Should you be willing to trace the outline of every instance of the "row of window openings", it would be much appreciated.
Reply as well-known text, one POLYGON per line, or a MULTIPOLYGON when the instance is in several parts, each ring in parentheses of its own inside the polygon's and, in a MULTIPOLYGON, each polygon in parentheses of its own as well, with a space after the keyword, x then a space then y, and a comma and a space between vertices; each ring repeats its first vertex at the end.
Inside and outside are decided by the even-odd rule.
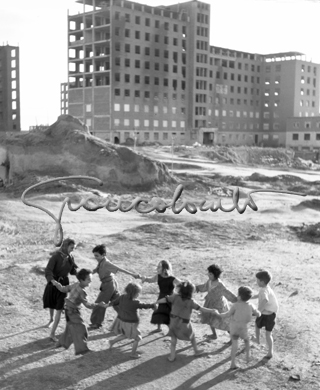
POLYGON ((255 126, 256 130, 260 130, 259 129, 260 126, 258 122, 254 127, 254 124, 252 123, 246 124, 248 123, 244 123, 243 122, 242 127, 240 123, 236 123, 230 122, 228 124, 225 122, 221 122, 221 129, 225 130, 226 129, 232 130, 234 129, 241 130, 241 128, 244 130, 249 130, 247 129, 253 130, 255 126))
MULTIPOLYGON (((229 104, 232 105, 234 105, 236 101, 236 105, 241 105, 241 104, 245 105, 249 105, 253 107, 255 103, 256 106, 260 106, 260 101, 258 100, 255 101, 251 99, 250 101, 246 99, 243 99, 243 100, 239 98, 235 100, 234 98, 230 98, 229 100, 229 104)), ((223 97, 216 97, 215 100, 215 105, 224 105, 228 104, 228 99, 223 97)))
MULTIPOLYGON (((17 119, 17 114, 12 114, 11 119, 13 120, 11 121, 16 121, 17 119)), ((3 114, 4 113, 0 112, 0 119, 4 120, 3 119, 3 114)))
MULTIPOLYGON (((310 133, 307 133, 303 134, 303 140, 306 141, 310 141, 311 139, 311 135, 310 133)), ((292 140, 294 141, 298 141, 299 139, 299 133, 295 133, 293 134, 292 135, 292 140)), ((320 133, 316 133, 315 141, 316 139, 316 141, 320 141, 320 133)))
MULTIPOLYGON (((216 66, 220 66, 232 69, 235 69, 236 67, 236 62, 234 61, 227 60, 223 59, 214 58, 214 60, 213 64, 216 66)), ((237 69, 240 70, 244 69, 245 71, 249 71, 249 65, 250 64, 246 63, 237 62, 237 66, 237 69)), ((256 72, 260 72, 260 65, 257 65, 251 64, 250 69, 253 72, 258 71, 256 72)))
MULTIPOLYGON (((247 135, 250 140, 251 138, 252 140, 253 136, 252 134, 246 135, 247 134, 242 134, 242 140, 245 140, 247 137, 247 135)), ((225 134, 221 134, 219 138, 220 138, 221 142, 226 142, 226 136, 225 134)), ((269 139, 269 135, 264 133, 262 137, 264 140, 269 139)), ((272 139, 276 140, 280 137, 276 134, 273 134, 272 137, 272 139)), ((228 140, 231 141, 233 140, 233 134, 229 134, 228 136, 228 140)), ((237 142, 240 138, 240 134, 235 134, 235 139, 237 142)))
MULTIPOLYGON (((310 84, 311 82, 311 81, 310 77, 308 77, 307 76, 306 81, 304 76, 301 76, 301 84, 305 84, 305 82, 305 80, 307 84, 310 84)), ((314 77, 313 80, 312 84, 315 89, 316 87, 316 80, 314 77)))
MULTIPOLYGON (((124 15, 125 22, 131 22, 131 18, 132 14, 126 13, 124 15)), ((141 23, 141 17, 137 15, 134 18, 134 20, 135 24, 140 25, 141 23)), ((149 18, 145 18, 145 24, 146 28, 151 26, 151 19, 149 18)), ((172 27, 172 31, 175 32, 179 32, 179 25, 177 24, 173 24, 172 27)), ((121 13, 119 11, 115 11, 115 20, 120 20, 121 13)), ((160 20, 155 19, 157 20, 154 20, 154 27, 156 28, 160 28, 160 20)), ((171 30, 170 29, 170 24, 169 22, 165 22, 164 25, 164 29, 167 31, 171 30)), ((182 33, 186 35, 186 26, 182 26, 182 33)))
MULTIPOLYGON (((160 140, 160 135, 162 135, 162 139, 164 140, 168 140, 168 133, 164 132, 162 133, 154 132, 153 135, 153 140, 156 141, 160 140)), ((148 132, 144 132, 143 135, 143 139, 147 141, 148 140, 150 140, 150 133, 148 132)), ((125 140, 128 138, 130 138, 130 132, 124 132, 124 136, 125 140)), ((180 133, 180 136, 183 137, 185 136, 185 133, 180 133)), ((175 135, 175 133, 172 134, 175 135)))
MULTIPOLYGON (((304 122, 304 126, 302 127, 309 129, 311 128, 311 122, 304 122)), ((294 122, 293 125, 294 128, 300 128, 300 122, 294 122)), ((317 128, 320 128, 320 122, 317 122, 316 125, 317 128)))
MULTIPOLYGON (((223 74, 223 78, 224 80, 228 80, 228 75, 230 76, 230 80, 233 81, 235 80, 235 74, 233 73, 227 74, 229 73, 224 72, 223 74)), ((242 81, 242 76, 244 82, 249 82, 249 77, 248 75, 244 75, 238 74, 237 77, 237 81, 242 81)), ((216 74, 216 79, 220 79, 220 75, 221 75, 220 71, 217 71, 216 74)), ((251 76, 250 80, 252 84, 253 83, 255 82, 255 77, 253 76, 251 76)), ((256 77, 256 83, 260 84, 260 77, 256 77)))
MULTIPOLYGON (((131 53, 131 44, 126 43, 125 45, 124 43, 124 52, 127 53, 131 53)), ((141 46, 135 45, 134 48, 134 53, 137 54, 141 54, 142 50, 141 51, 141 46)), ((121 43, 119 42, 115 42, 115 51, 117 52, 121 51, 121 43)), ((160 49, 155 47, 154 52, 154 56, 156 57, 160 57, 160 49)), ((144 50, 144 55, 150 55, 151 52, 150 47, 145 47, 144 50)), ((163 50, 163 57, 165 58, 169 58, 169 51, 167 50, 163 50)), ((186 63, 186 57, 185 52, 182 52, 181 59, 184 64, 186 63)), ((173 57, 174 61, 178 63, 178 53, 174 51, 173 57)))
MULTIPOLYGON (((242 117, 245 118, 259 118, 260 115, 259 112, 255 112, 255 113, 251 111, 249 113, 246 111, 242 111, 242 117)), ((229 117, 241 117, 241 111, 237 111, 235 112, 232 110, 230 110, 228 114, 229 117)), ((220 111, 216 109, 214 112, 215 117, 219 117, 220 115, 220 111)), ((222 109, 221 114, 224 117, 228 116, 227 115, 227 111, 222 109)))
MULTIPOLYGON (((275 70, 276 72, 280 72, 281 70, 281 64, 276 64, 275 66, 275 70)), ((266 65, 265 71, 266 73, 270 73, 271 71, 271 67, 270 65, 266 65)))
MULTIPOLYGON (((151 91, 140 91, 138 90, 132 91, 129 89, 124 89, 123 92, 124 97, 128 97, 133 96, 137 98, 143 97, 148 99, 152 97, 152 93, 149 92, 151 91)), ((120 95, 121 97, 121 89, 117 88, 114 91, 114 95, 119 97, 120 95)), ((157 100, 158 98, 159 100, 159 93, 157 92, 153 92, 153 98, 157 100)), ((162 95, 163 99, 168 99, 169 97, 168 93, 163 93, 162 95)), ((177 100, 177 94, 175 93, 171 95, 172 100, 177 100)), ((181 100, 184 101, 185 99, 185 95, 181 93, 181 100)))
MULTIPOLYGON (((151 40, 151 33, 147 32, 145 32, 144 36, 144 40, 148 42, 152 41, 151 40)), ((131 38, 131 33, 133 32, 129 29, 125 29, 124 32, 124 37, 127 38, 131 38)), ((139 31, 135 31, 134 34, 134 38, 140 41, 142 33, 139 31)), ((160 43, 160 35, 156 34, 155 34, 152 40, 156 43, 160 43)), ((178 38, 174 37, 172 39, 172 44, 177 47, 179 43, 178 38)), ((164 36, 163 39, 163 43, 168 45, 169 44, 170 44, 168 36, 164 36)), ((120 37, 120 27, 116 27, 115 30, 115 36, 120 37)), ((182 47, 186 48, 186 42, 183 38, 182 43, 182 47)), ((199 48, 203 46, 200 43, 196 45, 200 47, 199 48)), ((196 41, 199 42, 201 41, 196 41)))
MULTIPOLYGON (((160 140, 160 135, 162 135, 162 139, 164 140, 168 140, 168 133, 166 132, 161 133, 155 132, 150 133, 154 136, 153 137, 153 140, 156 141, 160 140)), ((150 134, 149 132, 144 132, 143 135, 143 139, 145 140, 149 140, 150 138, 150 134)), ((128 138, 130 138, 130 132, 124 132, 124 136, 125 140, 128 138)), ((180 137, 184 137, 185 135, 185 133, 180 133, 180 137)), ((171 134, 174 136, 177 134, 175 133, 171 134)))
MULTIPOLYGON (((241 94, 241 93, 248 94, 249 90, 249 88, 245 87, 240 87, 239 85, 236 90, 237 91, 236 93, 241 94)), ((230 88, 230 93, 235 93, 235 91, 235 87, 231 85, 230 88)), ((252 95, 254 95, 255 90, 253 89, 255 88, 250 88, 250 93, 252 95)), ((260 89, 256 89, 256 95, 259 95, 260 93, 260 89)), ((220 92, 221 94, 221 91, 220 92)))
MULTIPOLYGON (((306 69, 304 64, 302 64, 301 67, 301 72, 305 72, 306 69)), ((317 73, 317 68, 315 67, 313 67, 313 73, 315 77, 317 73)), ((311 71, 311 67, 309 64, 307 67, 307 72, 310 73, 311 71)))
MULTIPOLYGON (((130 104, 124 104, 123 107, 123 111, 126 112, 130 112, 133 107, 133 111, 134 112, 140 112, 140 105, 136 105, 130 106, 130 104)), ((121 111, 121 104, 115 102, 114 107, 114 111, 121 111)), ((172 113, 173 114, 177 114, 178 112, 178 108, 176 107, 171 107, 169 109, 172 113)), ((148 105, 144 105, 143 110, 146 114, 150 112, 150 108, 148 105)), ((153 107, 153 111, 154 115, 159 113, 159 109, 158 105, 153 107)), ((166 114, 168 113, 168 109, 168 107, 164 106, 162 108, 163 113, 166 114)), ((180 112, 181 114, 185 114, 185 107, 180 107, 180 112)), ((86 110, 87 112, 91 111, 91 105, 86 105, 86 110)))
MULTIPOLYGON (((126 83, 134 82, 136 84, 140 84, 143 80, 145 85, 150 85, 150 84, 158 86, 160 85, 160 78, 156 77, 145 76, 143 77, 139 75, 135 75, 133 76, 129 74, 124 74, 123 77, 123 81, 126 83)), ((178 88, 178 80, 174 79, 171 80, 171 85, 174 90, 178 88)), ((119 73, 115 73, 115 82, 120 82, 121 80, 121 74, 119 73)), ((168 87, 169 87, 169 79, 165 78, 163 80, 162 78, 163 84, 163 86, 168 87)), ((186 82, 183 80, 180 81, 180 86, 182 90, 185 90, 186 86, 186 82)))
MULTIPOLYGON (((14 49, 12 50, 11 51, 11 57, 15 58, 16 56, 16 50, 14 49)), ((14 68, 16 67, 16 60, 11 60, 11 67, 14 68)), ((2 62, 0 58, 0 69, 2 66, 2 62)))
POLYGON ((209 16, 205 14, 199 13, 197 13, 197 22, 200 23, 209 24, 209 16))
MULTIPOLYGON (((300 91, 301 96, 304 96, 306 92, 306 97, 307 96, 310 96, 310 90, 308 89, 306 89, 306 91, 302 88, 301 89, 301 93, 300 91)), ((315 98, 316 94, 316 90, 312 90, 312 96, 314 96, 315 98)))
MULTIPOLYGON (((164 120, 162 122, 162 128, 167 128, 169 124, 171 128, 176 128, 180 123, 180 128, 185 128, 185 121, 179 121, 181 122, 174 121, 168 122, 170 121, 164 120)), ((132 125, 136 128, 140 126, 140 122, 142 122, 138 119, 134 119, 133 122, 128 119, 123 119, 123 126, 127 127, 132 125)), ((143 120, 143 125, 145 127, 149 127, 150 125, 154 127, 159 127, 160 123, 160 121, 159 120, 155 120, 151 121, 147 119, 143 120)), ((118 127, 119 126, 121 125, 121 120, 119 119, 114 119, 114 125, 118 127)))
POLYGON ((309 116, 314 117, 315 116, 314 112, 311 112, 310 116, 308 112, 302 113, 304 112, 299 112, 299 117, 305 117, 303 116, 308 117, 309 116))
MULTIPOLYGON (((93 68, 96 72, 101 71, 110 71, 110 63, 106 62, 96 61, 95 69, 91 63, 81 64, 69 63, 69 72, 78 73, 83 73, 85 69, 85 73, 93 73, 93 68)), ((134 60, 134 64, 136 69, 140 69, 141 64, 141 60, 134 60)), ((131 60, 127 57, 124 61, 125 67, 131 67, 131 60)), ((121 66, 121 61, 120 57, 115 57, 115 66, 121 66)), ((181 70, 181 75, 186 78, 186 67, 182 65, 181 70)), ((154 65, 154 71, 160 71, 160 65, 158 61, 154 65)), ((172 65, 172 73, 178 73, 178 65, 172 65)), ((150 62, 145 60, 144 65, 144 69, 150 69, 150 62)), ((162 69, 166 72, 169 72, 169 64, 164 64, 162 69)))
POLYGON ((311 105, 310 106, 310 101, 308 100, 301 100, 300 103, 300 107, 310 107, 315 108, 315 101, 311 101, 311 105))

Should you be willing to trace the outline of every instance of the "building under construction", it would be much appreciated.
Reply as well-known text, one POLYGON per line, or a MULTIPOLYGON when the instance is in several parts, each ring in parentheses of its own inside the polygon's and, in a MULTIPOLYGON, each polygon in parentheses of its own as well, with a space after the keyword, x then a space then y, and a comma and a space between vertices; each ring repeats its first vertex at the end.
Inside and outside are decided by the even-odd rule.
POLYGON ((68 113, 82 120, 94 135, 115 143, 123 142, 128 138, 137 137, 140 142, 146 141, 183 144, 198 142, 206 144, 253 145, 263 145, 280 146, 285 144, 286 134, 286 121, 288 117, 319 115, 319 97, 320 65, 308 62, 303 54, 294 52, 261 55, 212 46, 209 42, 210 30, 210 5, 196 0, 167 6, 152 7, 125 0, 79 0, 84 10, 76 15, 68 15, 68 103, 68 113))
POLYGON ((6 132, 19 131, 21 130, 20 119, 20 94, 19 71, 19 47, 5 45, 0 47, 0 132, 6 132))

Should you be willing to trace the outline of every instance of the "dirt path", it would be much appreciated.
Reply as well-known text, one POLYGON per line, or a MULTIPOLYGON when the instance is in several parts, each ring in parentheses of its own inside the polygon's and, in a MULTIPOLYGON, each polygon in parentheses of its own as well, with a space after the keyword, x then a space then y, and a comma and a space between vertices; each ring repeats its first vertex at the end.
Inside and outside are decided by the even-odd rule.
MULTIPOLYGON (((299 389, 312 390, 319 389, 320 377, 320 362, 319 358, 320 340, 318 329, 320 292, 318 288, 320 274, 318 245, 299 241, 295 234, 289 227, 319 221, 319 211, 302 208, 297 212, 291 207, 300 202, 293 197, 261 194, 258 198, 259 212, 248 211, 244 214, 219 212, 175 215, 169 210, 164 214, 109 213, 105 210, 93 213, 82 210, 75 213, 66 212, 62 218, 66 236, 73 236, 78 244, 75 255, 78 266, 93 268, 96 264, 91 253, 93 246, 103 242, 108 246, 108 257, 117 264, 143 274, 152 275, 159 259, 172 261, 174 274, 181 278, 187 278, 196 283, 206 281, 206 268, 215 261, 224 268, 223 281, 235 292, 240 285, 250 285, 257 291, 254 274, 260 269, 268 268, 274 276, 272 283, 281 305, 275 332, 275 358, 269 361, 263 360, 265 353, 264 344, 258 348, 252 345, 252 361, 246 365, 243 352, 238 357, 241 368, 234 372, 229 371, 231 349, 225 344, 229 339, 223 331, 218 332, 218 341, 208 341, 209 328, 200 323, 196 312, 192 317, 198 341, 205 350, 204 356, 194 358, 189 343, 178 343, 178 356, 174 364, 167 361, 170 339, 163 334, 149 334, 154 329, 150 323, 151 311, 141 311, 141 328, 143 339, 140 348, 143 358, 136 360, 129 359, 131 344, 125 341, 112 351, 106 350, 106 340, 113 337, 107 330, 115 314, 110 308, 103 330, 90 333, 90 348, 95 352, 77 358, 72 347, 67 351, 52 348, 47 329, 42 326, 48 321, 48 313, 42 309, 42 295, 45 284, 43 270, 51 250, 54 224, 43 212, 26 207, 17 199, 10 199, 2 194, 0 198, 0 279, 1 286, 0 307, 0 386, 1 390, 84 389, 146 389, 195 390, 299 389)), ((157 296, 157 286, 148 284, 143 286, 142 300, 153 302, 157 296)), ((60 205, 54 198, 45 196, 37 200, 57 214, 60 205)), ((96 275, 87 293, 92 301, 97 295, 99 285, 96 275)), ((130 279, 121 273, 118 278, 122 290, 130 279)), ((89 322, 90 311, 83 307, 84 319, 89 322)), ((194 297, 201 303, 204 297, 202 293, 194 297)), ((250 333, 255 329, 252 321, 250 333)), ((63 330, 63 320, 58 333, 63 330)))

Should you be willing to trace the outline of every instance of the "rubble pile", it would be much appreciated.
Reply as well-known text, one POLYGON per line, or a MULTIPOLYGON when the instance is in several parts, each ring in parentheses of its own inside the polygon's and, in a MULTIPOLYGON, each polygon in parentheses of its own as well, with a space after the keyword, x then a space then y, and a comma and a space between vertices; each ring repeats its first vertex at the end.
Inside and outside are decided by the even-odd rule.
POLYGON ((102 180, 107 190, 118 189, 140 190, 145 191, 165 182, 172 182, 173 179, 165 165, 133 151, 127 147, 114 145, 91 135, 82 122, 69 115, 61 115, 55 123, 45 130, 38 130, 25 133, 17 133, 6 138, 5 142, 0 139, 0 149, 5 150, 8 156, 10 181, 14 184, 21 182, 31 185, 43 178, 47 178, 77 175, 94 177, 102 180))

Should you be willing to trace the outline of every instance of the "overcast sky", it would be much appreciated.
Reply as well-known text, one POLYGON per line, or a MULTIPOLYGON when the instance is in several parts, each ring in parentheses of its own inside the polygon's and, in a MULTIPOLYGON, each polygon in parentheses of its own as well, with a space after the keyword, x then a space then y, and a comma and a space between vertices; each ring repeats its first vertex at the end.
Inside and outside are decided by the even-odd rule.
MULTIPOLYGON (((23 130, 28 130, 30 125, 41 124, 52 124, 60 114, 60 82, 67 82, 67 15, 69 10, 70 14, 77 13, 80 6, 73 0, 16 0, 11 2, 7 1, 0 1, 0 45, 7 44, 20 47, 21 126, 23 130)), ((320 15, 320 1, 316 0, 206 0, 211 6, 211 21, 210 44, 242 51, 263 54, 290 51, 302 52, 313 62, 320 63, 319 21, 320 15)), ((174 0, 147 0, 137 2, 154 6, 175 4, 174 0)))

